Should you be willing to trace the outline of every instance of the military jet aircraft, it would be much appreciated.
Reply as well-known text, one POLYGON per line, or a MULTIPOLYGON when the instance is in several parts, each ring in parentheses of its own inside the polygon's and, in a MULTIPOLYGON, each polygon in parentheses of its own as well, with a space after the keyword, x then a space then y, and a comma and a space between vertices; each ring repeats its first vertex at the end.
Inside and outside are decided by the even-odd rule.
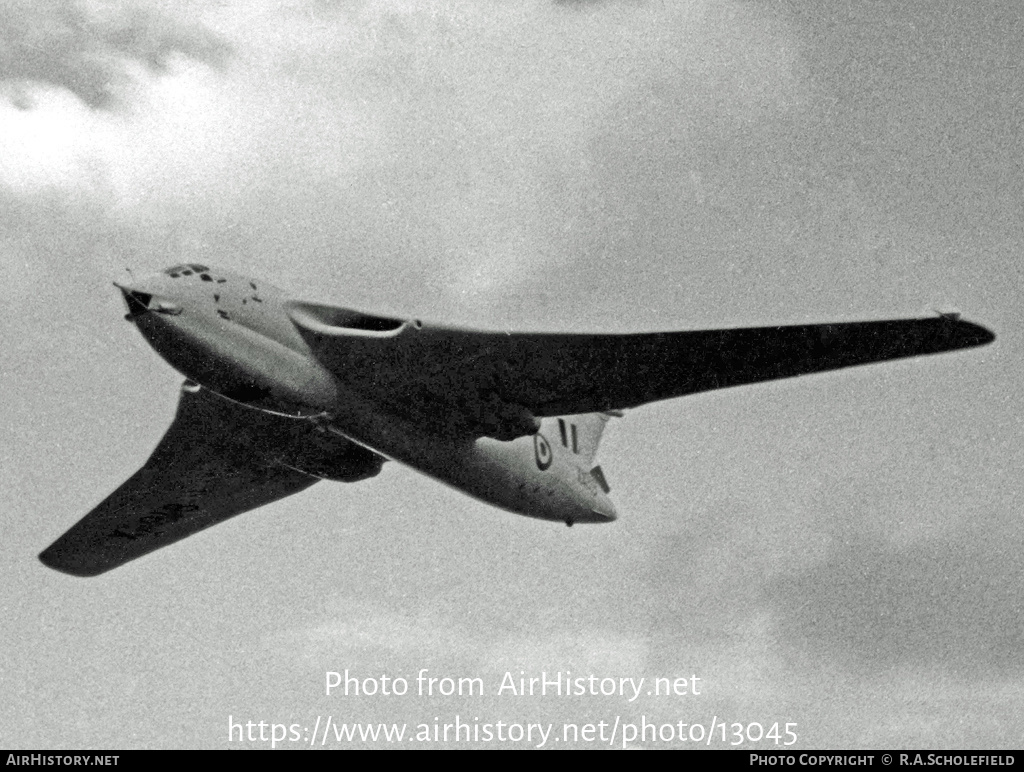
POLYGON ((186 378, 173 423, 143 468, 39 555, 46 566, 77 576, 98 575, 233 516, 299 492, 320 480, 354 482, 378 475, 385 460, 396 460, 497 507, 527 516, 573 524, 610 522, 616 518, 607 480, 594 459, 605 423, 623 409, 699 392, 983 345, 995 339, 989 330, 949 314, 917 319, 638 334, 567 334, 490 332, 443 326, 291 299, 270 284, 191 262, 118 286, 127 302, 127 318, 163 358, 186 378))

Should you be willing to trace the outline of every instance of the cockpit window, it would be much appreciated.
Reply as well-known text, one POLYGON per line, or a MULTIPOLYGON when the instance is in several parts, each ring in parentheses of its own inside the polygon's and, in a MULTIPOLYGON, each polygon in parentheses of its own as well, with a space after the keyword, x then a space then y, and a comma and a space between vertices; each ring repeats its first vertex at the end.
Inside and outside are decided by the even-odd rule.
POLYGON ((180 264, 167 269, 163 272, 175 279, 180 275, 188 276, 194 273, 203 273, 211 270, 207 266, 200 264, 180 264))

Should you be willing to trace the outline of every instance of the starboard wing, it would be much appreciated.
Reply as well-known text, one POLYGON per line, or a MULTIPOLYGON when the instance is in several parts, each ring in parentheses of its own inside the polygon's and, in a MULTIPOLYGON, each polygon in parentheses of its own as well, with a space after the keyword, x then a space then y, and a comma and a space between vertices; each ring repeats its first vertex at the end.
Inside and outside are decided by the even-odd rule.
POLYGON ((584 340, 563 339, 550 341, 527 338, 510 342, 524 377, 523 383, 509 382, 508 398, 522 401, 540 416, 628 408, 654 401, 730 387, 799 376, 903 358, 934 354, 982 345, 995 337, 979 325, 942 318, 918 319, 682 332, 618 336, 582 336, 584 340), (544 373, 544 378, 531 377, 530 373, 544 373), (561 386, 552 394, 551 383, 561 386))
POLYGON ((494 425, 505 420, 524 427, 523 416, 540 417, 623 409, 655 401, 712 390, 978 346, 993 341, 994 335, 984 327, 949 316, 915 319, 714 330, 610 335, 487 332, 386 320, 387 324, 372 324, 374 318, 328 307, 292 302, 288 314, 319 357, 346 384, 385 411, 401 414, 430 426, 442 423, 463 434, 494 436, 494 425))
POLYGON ((257 419, 261 414, 208 393, 186 387, 182 391, 175 420, 145 465, 126 482, 38 556, 48 567, 77 576, 95 576, 234 516, 298 492, 317 482, 318 478, 273 462, 264 450, 282 431, 272 423, 294 420, 273 416, 257 419))

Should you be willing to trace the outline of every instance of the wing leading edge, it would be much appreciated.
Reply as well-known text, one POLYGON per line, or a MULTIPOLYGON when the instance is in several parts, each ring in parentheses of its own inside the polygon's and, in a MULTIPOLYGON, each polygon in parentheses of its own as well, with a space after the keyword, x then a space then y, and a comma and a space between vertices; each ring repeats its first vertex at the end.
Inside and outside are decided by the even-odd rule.
POLYGON ((595 335, 596 353, 588 355, 574 342, 557 346, 575 349, 580 368, 561 367, 547 351, 543 342, 526 341, 514 343, 524 364, 567 385, 559 394, 544 394, 545 383, 512 384, 508 396, 528 401, 540 416, 634 407, 654 401, 725 388, 787 378, 903 358, 934 354, 982 345, 995 339, 991 332, 972 323, 941 317, 935 318, 666 333, 612 337, 595 335))
POLYGON ((293 419, 269 416, 257 421, 258 413, 201 391, 182 390, 175 420, 145 465, 118 489, 39 555, 41 562, 54 569, 77 576, 95 576, 239 514, 303 490, 321 479, 273 462, 260 448, 271 447, 264 443, 287 433, 293 419))
POLYGON ((385 334, 370 335, 326 322, 328 315, 312 304, 292 303, 288 313, 318 356, 337 376, 385 411, 403 413, 429 425, 444 422, 455 432, 480 435, 492 432, 496 419, 508 416, 520 426, 526 426, 515 411, 538 417, 616 410, 700 392, 978 346, 991 342, 995 336, 984 327, 947 315, 931 318, 715 330, 611 335, 485 332, 412 323, 385 334))

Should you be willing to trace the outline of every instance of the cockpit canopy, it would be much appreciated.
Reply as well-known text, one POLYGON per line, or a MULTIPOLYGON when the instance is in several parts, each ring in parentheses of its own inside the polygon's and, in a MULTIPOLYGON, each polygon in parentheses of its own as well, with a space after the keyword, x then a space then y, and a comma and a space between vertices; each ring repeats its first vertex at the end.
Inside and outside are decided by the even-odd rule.
POLYGON ((189 276, 195 273, 196 274, 209 272, 209 267, 201 264, 193 263, 189 264, 181 264, 165 269, 164 273, 174 278, 181 276, 189 276))

